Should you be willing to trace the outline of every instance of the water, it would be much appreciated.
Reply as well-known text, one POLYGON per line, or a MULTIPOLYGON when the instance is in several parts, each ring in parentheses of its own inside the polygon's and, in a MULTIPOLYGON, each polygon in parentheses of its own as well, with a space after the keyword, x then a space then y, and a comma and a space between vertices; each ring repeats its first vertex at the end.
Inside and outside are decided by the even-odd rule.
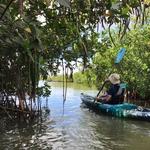
MULTIPOLYGON (((39 149, 48 150, 105 150, 150 150, 150 122, 144 122, 128 120, 124 120, 108 116, 95 114, 94 112, 89 111, 89 109, 82 107, 80 97, 80 93, 83 92, 92 95, 96 95, 97 91, 86 87, 72 87, 68 87, 67 98, 63 108, 62 95, 62 87, 58 84, 52 84, 52 95, 48 99, 48 106, 50 109, 50 113, 43 115, 43 119, 35 123, 34 122, 29 125, 26 125, 22 123, 18 124, 13 123, 8 121, 4 119, 0 119, 0 150, 28 150, 32 149, 41 150, 39 149)), ((45 98, 42 102, 46 103, 45 98)))

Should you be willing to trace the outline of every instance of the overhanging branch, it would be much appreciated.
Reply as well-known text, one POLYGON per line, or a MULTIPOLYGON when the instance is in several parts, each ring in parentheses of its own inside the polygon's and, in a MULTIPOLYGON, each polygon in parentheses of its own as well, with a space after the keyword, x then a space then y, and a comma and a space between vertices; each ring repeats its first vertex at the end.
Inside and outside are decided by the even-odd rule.
POLYGON ((7 10, 10 6, 14 0, 10 0, 10 1, 4 10, 0 18, 1 21, 2 19, 5 14, 7 10))

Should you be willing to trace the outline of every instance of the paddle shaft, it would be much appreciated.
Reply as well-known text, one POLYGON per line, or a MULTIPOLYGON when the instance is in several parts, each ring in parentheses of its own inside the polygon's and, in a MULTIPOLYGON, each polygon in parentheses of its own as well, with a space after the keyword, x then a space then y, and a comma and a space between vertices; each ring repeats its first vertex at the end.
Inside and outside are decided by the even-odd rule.
MULTIPOLYGON (((105 85, 108 81, 109 80, 105 80, 98 93, 97 96, 98 97, 100 93, 103 89, 105 85)), ((111 75, 112 71, 111 71, 108 76, 109 77, 111 75)))
POLYGON ((94 100, 94 104, 96 100, 96 99, 99 95, 103 89, 107 81, 105 81, 101 87, 95 99, 94 100))
POLYGON ((105 81, 101 87, 97 95, 97 98, 103 89, 107 81, 105 81))

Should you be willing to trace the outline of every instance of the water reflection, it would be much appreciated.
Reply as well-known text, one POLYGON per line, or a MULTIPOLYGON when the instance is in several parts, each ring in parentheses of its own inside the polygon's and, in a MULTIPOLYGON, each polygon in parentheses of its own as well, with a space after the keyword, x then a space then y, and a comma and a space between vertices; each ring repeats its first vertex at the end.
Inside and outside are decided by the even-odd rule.
POLYGON ((42 101, 45 113, 43 113, 43 117, 35 120, 30 124, 18 123, 14 123, 4 118, 0 120, 0 150, 25 149, 31 149, 66 150, 75 150, 73 149, 82 150, 140 150, 149 150, 150 144, 150 127, 148 122, 144 122, 128 120, 124 120, 108 116, 103 115, 99 115, 93 112, 88 109, 81 106, 80 93, 85 92, 92 95, 96 95, 97 91, 92 89, 76 88, 68 87, 67 99, 65 103, 63 109, 62 93, 62 89, 60 85, 52 86, 52 95, 48 98, 48 102, 46 99, 42 99, 42 101), (51 110, 47 112, 47 106, 51 110))

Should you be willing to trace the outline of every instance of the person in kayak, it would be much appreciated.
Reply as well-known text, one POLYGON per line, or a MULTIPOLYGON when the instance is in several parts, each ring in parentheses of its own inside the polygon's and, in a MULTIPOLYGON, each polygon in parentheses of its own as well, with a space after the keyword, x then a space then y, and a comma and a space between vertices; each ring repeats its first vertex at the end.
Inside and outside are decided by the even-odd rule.
POLYGON ((110 87, 107 92, 103 95, 101 96, 99 96, 95 99, 98 99, 96 100, 106 104, 113 104, 111 105, 116 104, 124 103, 123 102, 123 95, 124 91, 121 90, 120 85, 120 75, 116 73, 114 73, 110 75, 106 81, 106 82, 110 82, 111 83, 110 87))

